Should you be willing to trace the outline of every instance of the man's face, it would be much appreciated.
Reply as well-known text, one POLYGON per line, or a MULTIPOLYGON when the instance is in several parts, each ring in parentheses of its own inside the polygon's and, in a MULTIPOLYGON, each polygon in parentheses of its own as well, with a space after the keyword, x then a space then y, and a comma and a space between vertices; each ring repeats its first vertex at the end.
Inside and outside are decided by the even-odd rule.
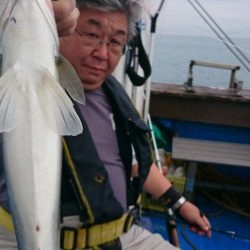
POLYGON ((60 51, 72 64, 82 81, 85 90, 94 90, 99 88, 107 77, 111 74, 117 65, 122 54, 123 47, 126 43, 128 35, 128 23, 126 15, 120 12, 106 12, 93 9, 81 9, 76 32, 71 36, 60 38, 60 51))

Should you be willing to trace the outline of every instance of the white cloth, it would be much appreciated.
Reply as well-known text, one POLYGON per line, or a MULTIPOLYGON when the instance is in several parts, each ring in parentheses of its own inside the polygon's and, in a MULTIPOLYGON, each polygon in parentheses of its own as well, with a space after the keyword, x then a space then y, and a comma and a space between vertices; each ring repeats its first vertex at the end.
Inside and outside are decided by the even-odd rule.
POLYGON ((160 234, 153 234, 145 229, 139 226, 135 225, 133 225, 131 229, 126 233, 122 235, 121 236, 120 238, 123 250, 175 250, 179 249, 169 243, 168 241, 164 240, 160 234))

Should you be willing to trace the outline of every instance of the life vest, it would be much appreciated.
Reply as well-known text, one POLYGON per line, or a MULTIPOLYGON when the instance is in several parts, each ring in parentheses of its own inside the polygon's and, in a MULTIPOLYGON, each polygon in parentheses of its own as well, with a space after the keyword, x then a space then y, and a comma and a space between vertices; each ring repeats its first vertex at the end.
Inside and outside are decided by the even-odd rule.
MULTIPOLYGON (((81 219, 86 226, 102 223, 114 220, 121 217, 124 213, 123 208, 114 196, 109 180, 107 172, 99 157, 86 123, 83 118, 76 104, 76 110, 82 122, 83 128, 83 133, 75 137, 70 136, 64 137, 64 147, 63 170, 61 200, 62 216, 77 214, 80 215, 81 219)), ((148 137, 149 130, 147 126, 141 118, 122 86, 113 77, 109 77, 103 85, 104 90, 112 106, 120 155, 126 170, 127 189, 128 197, 128 205, 134 204, 142 189, 144 182, 147 177, 152 161, 151 149, 148 137), (133 145, 138 162, 139 170, 139 176, 131 181, 132 153, 131 145, 133 145)))

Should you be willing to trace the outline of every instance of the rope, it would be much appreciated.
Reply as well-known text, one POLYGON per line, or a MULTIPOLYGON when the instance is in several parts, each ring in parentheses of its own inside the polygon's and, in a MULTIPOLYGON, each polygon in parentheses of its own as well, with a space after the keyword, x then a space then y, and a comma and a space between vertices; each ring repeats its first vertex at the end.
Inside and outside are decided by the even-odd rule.
POLYGON ((185 233, 185 228, 187 225, 183 223, 182 222, 181 230, 181 234, 185 240, 191 247, 193 250, 198 250, 198 249, 193 242, 189 239, 185 233))
POLYGON ((205 187, 199 188, 200 193, 201 192, 207 197, 211 200, 220 205, 221 205, 221 207, 225 209, 225 208, 243 216, 250 218, 249 204, 247 205, 246 203, 245 207, 242 207, 239 203, 239 199, 237 199, 238 194, 237 196, 236 192, 231 191, 230 192, 226 186, 227 185, 234 184, 243 187, 249 188, 249 183, 241 178, 232 177, 226 176, 222 174, 210 165, 206 163, 205 167, 201 166, 198 170, 197 175, 197 180, 201 181, 206 181, 214 183, 219 183, 220 187, 217 192, 210 192, 205 190, 205 187))
POLYGON ((198 1, 199 0, 194 0, 199 6, 203 11, 209 18, 214 24, 221 32, 227 39, 232 45, 234 45, 235 48, 246 61, 250 64, 250 61, 248 57, 246 57, 246 55, 240 50, 239 50, 234 42, 223 30, 216 22, 212 17, 204 8, 198 1))
MULTIPOLYGON (((213 31, 218 37, 225 45, 231 52, 241 63, 246 69, 246 70, 250 72, 250 62, 248 58, 244 55, 243 58, 248 62, 244 62, 237 54, 228 44, 216 30, 209 22, 204 16, 201 12, 194 4, 191 0, 187 0, 194 9, 201 17, 213 31), (246 58, 248 59, 245 59, 246 58)), ((223 34, 225 34, 219 26, 205 10, 197 0, 195 0, 196 2, 205 13, 210 19, 223 34)), ((237 50, 240 54, 240 55, 244 54, 239 50, 237 49, 237 50)), ((230 38, 231 43, 234 45, 234 43, 230 38)), ((238 48, 235 46, 234 46, 234 48, 238 48)), ((228 38, 227 34, 226 37, 227 38, 228 38)))

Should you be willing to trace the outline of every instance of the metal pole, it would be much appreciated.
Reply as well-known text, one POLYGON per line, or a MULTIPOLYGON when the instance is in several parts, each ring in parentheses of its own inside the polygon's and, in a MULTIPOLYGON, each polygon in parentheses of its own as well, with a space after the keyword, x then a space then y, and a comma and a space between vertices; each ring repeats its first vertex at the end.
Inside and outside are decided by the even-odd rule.
MULTIPOLYGON (((149 54, 149 58, 151 65, 152 65, 154 53, 155 37, 156 29, 156 25, 158 17, 162 8, 164 4, 165 0, 162 0, 155 15, 153 16, 151 16, 151 30, 150 35, 151 33, 150 39, 149 54)), ((147 80, 145 86, 145 96, 144 115, 144 120, 147 121, 148 114, 149 112, 150 99, 151 85, 151 81, 152 77, 150 76, 147 80)))
POLYGON ((158 150, 156 142, 154 133, 151 119, 150 115, 148 113, 148 122, 151 134, 151 136, 153 144, 155 155, 155 161, 158 168, 162 175, 162 172, 163 174, 162 167, 160 159, 158 150))

